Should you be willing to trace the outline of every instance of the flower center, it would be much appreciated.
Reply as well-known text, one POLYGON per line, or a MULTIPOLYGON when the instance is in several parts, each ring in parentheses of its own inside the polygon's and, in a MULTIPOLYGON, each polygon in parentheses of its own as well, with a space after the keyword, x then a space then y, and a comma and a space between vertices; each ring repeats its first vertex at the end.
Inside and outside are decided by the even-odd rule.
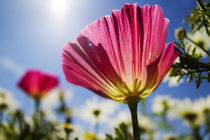
POLYGON ((163 112, 164 111, 168 111, 170 108, 170 107, 167 101, 165 99, 164 101, 163 99, 162 104, 164 108, 163 112))
POLYGON ((203 111, 203 113, 207 115, 208 114, 210 113, 210 108, 204 108, 203 111))
POLYGON ((1 103, 0 106, 0 110, 4 110, 8 108, 8 105, 5 103, 1 103))
POLYGON ((183 117, 187 120, 191 122, 194 122, 197 118, 198 117, 196 113, 192 112, 188 112, 184 113, 183 117))
POLYGON ((101 111, 98 109, 94 109, 96 110, 93 110, 93 114, 96 118, 97 117, 101 114, 101 111))

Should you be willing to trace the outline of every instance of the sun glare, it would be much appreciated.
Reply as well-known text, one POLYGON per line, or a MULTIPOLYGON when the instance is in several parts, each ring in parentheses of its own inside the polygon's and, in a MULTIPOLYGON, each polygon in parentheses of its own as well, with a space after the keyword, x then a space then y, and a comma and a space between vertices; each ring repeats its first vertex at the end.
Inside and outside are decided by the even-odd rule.
POLYGON ((54 15, 57 16, 64 16, 67 10, 67 0, 52 0, 50 4, 51 4, 50 7, 51 5, 51 9, 54 15))

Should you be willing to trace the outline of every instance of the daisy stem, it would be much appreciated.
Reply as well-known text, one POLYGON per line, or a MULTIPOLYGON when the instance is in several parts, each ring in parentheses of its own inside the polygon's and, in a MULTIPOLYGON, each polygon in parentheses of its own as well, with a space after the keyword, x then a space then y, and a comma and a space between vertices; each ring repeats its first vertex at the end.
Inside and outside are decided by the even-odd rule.
POLYGON ((69 140, 70 133, 68 132, 66 132, 66 140, 69 140))
POLYGON ((140 134, 138 122, 137 110, 139 99, 140 98, 133 97, 132 98, 128 98, 127 101, 127 103, 129 107, 131 114, 132 120, 133 132, 134 140, 140 140, 140 134))
MULTIPOLYGON (((0 126, 2 125, 3 119, 3 111, 0 110, 0 126)), ((0 128, 1 128, 2 127, 0 127, 0 128)))
POLYGON ((95 125, 95 129, 94 127, 95 131, 95 134, 98 134, 99 130, 99 122, 97 121, 95 125))
POLYGON ((2 125, 3 119, 3 111, 0 110, 0 132, 1 132, 3 124, 2 125))

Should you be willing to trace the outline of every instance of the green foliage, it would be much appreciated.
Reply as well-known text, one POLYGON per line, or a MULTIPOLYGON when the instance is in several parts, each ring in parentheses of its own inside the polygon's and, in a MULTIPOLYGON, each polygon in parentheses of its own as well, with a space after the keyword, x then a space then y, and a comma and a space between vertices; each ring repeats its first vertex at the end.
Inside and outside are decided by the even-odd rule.
POLYGON ((2 140, 32 140, 36 139, 43 140, 51 140, 56 139, 56 135, 52 135, 52 133, 56 134, 57 132, 56 127, 56 123, 45 120, 43 114, 39 113, 34 114, 33 118, 32 116, 31 124, 25 121, 24 117, 25 115, 22 111, 18 110, 15 113, 14 111, 14 116, 10 116, 11 118, 4 123, 7 125, 3 125, 1 129, 2 140))
POLYGON ((166 122, 162 121, 163 122, 158 122, 157 125, 159 129, 164 130, 170 131, 174 130, 174 127, 170 124, 166 122))
MULTIPOLYGON (((196 89, 198 89, 204 80, 208 82, 210 82, 210 63, 209 59, 210 53, 204 46, 205 45, 201 42, 197 42, 191 39, 188 35, 187 31, 183 29, 179 31, 177 35, 178 41, 174 42, 178 45, 177 50, 179 52, 179 56, 180 62, 175 63, 172 68, 172 70, 170 74, 170 76, 179 76, 179 80, 183 79, 184 77, 188 77, 188 82, 190 82, 194 81, 196 85, 196 89), (201 54, 195 53, 198 48, 205 52, 208 57, 208 61, 204 61, 203 57, 201 54), (191 43, 192 44, 196 46, 197 47, 192 47, 191 43)), ((210 38, 209 30, 210 12, 210 6, 209 2, 203 3, 202 1, 198 0, 197 0, 198 6, 197 8, 191 11, 191 15, 188 17, 186 21, 190 23, 190 26, 193 33, 200 30, 203 27, 205 27, 206 32, 210 38)))
MULTIPOLYGON (((23 111, 19 109, 15 110, 12 112, 8 112, 8 110, 6 109, 1 109, 0 112, 0 140, 52 140, 68 140, 70 137, 71 132, 72 134, 71 121, 71 117, 66 115, 67 113, 65 112, 69 111, 69 108, 63 102, 64 98, 60 99, 60 104, 59 108, 65 108, 65 110, 59 111, 58 110, 56 115, 66 116, 64 117, 66 120, 66 124, 68 123, 69 125, 65 125, 70 127, 60 127, 62 123, 58 121, 54 121, 47 119, 47 115, 46 110, 42 110, 39 105, 40 105, 40 100, 38 100, 34 99, 35 103, 35 107, 36 109, 33 115, 32 116, 26 115, 23 111), (62 133, 66 135, 61 135, 62 133)), ((8 103, 7 106, 11 106, 8 103)), ((75 138, 75 140, 77 139, 79 138, 75 138)), ((0 104, 1 106, 1 101, 0 104)))
POLYGON ((188 82, 190 82, 194 81, 196 84, 196 89, 198 89, 202 83, 203 80, 210 82, 210 63, 208 62, 202 62, 202 56, 198 54, 194 53, 196 52, 196 48, 191 49, 191 46, 187 46, 187 43, 183 43, 185 42, 181 39, 179 39, 179 42, 176 42, 179 47, 178 49, 179 53, 180 62, 174 64, 171 71, 170 76, 179 76, 179 80, 183 79, 184 76, 189 77, 188 82), (192 52, 192 54, 189 53, 192 52))
POLYGON ((198 5, 196 9, 192 9, 191 11, 191 15, 185 20, 190 23, 190 28, 193 32, 194 33, 199 30, 200 30, 201 27, 204 26, 208 35, 210 36, 210 33, 208 27, 209 27, 210 19, 210 11, 209 13, 210 7, 210 3, 208 1, 204 4, 201 0, 196 0, 198 5))
POLYGON ((122 123, 116 128, 115 129, 115 136, 113 137, 112 135, 108 134, 106 134, 106 140, 127 140, 132 139, 131 135, 128 129, 129 128, 128 125, 124 124, 126 123, 122 123))

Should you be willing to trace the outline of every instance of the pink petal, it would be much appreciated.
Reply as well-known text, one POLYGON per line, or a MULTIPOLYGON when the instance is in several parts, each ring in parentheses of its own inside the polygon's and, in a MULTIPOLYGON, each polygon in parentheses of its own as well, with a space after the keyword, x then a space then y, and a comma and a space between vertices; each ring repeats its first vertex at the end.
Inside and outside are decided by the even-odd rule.
POLYGON ((41 88, 39 89, 43 92, 41 93, 47 93, 48 92, 59 84, 59 80, 58 80, 57 76, 56 76, 52 74, 44 75, 43 73, 42 77, 41 88))
POLYGON ((82 86, 92 90, 104 97, 109 95, 106 95, 104 93, 110 93, 110 96, 118 96, 116 91, 120 91, 122 87, 121 84, 123 83, 120 78, 116 73, 113 67, 110 62, 108 57, 105 51, 101 45, 97 46, 95 46, 84 37, 78 37, 78 42, 74 43, 67 44, 64 48, 64 52, 63 57, 64 57, 63 64, 63 69, 67 79, 70 82, 77 85, 82 85, 82 86), (102 95, 102 91, 103 92, 104 95, 102 95), (89 45, 86 43, 90 43, 89 45))
POLYGON ((172 42, 173 43, 170 43, 166 45, 165 46, 162 56, 160 60, 160 62, 158 66, 159 75, 158 76, 158 80, 156 80, 160 83, 163 79, 169 70, 174 61, 177 57, 178 56, 178 52, 175 50, 176 44, 172 42))
POLYGON ((35 94, 40 93, 41 81, 41 75, 40 71, 36 70, 28 70, 22 78, 18 83, 18 86, 28 93, 33 94, 35 94))
POLYGON ((144 49, 143 56, 144 54, 144 59, 146 62, 146 64, 154 62, 157 58, 159 58, 162 53, 167 37, 168 31, 168 27, 169 21, 166 17, 165 19, 164 16, 162 9, 157 5, 151 6, 147 5, 141 8, 143 21, 144 37, 144 49))
POLYGON ((47 93, 52 89, 58 85, 59 81, 57 77, 58 76, 56 76, 52 74, 46 73, 41 72, 43 71, 37 70, 28 70, 18 83, 18 87, 25 91, 28 94, 35 97, 40 97, 47 93))

